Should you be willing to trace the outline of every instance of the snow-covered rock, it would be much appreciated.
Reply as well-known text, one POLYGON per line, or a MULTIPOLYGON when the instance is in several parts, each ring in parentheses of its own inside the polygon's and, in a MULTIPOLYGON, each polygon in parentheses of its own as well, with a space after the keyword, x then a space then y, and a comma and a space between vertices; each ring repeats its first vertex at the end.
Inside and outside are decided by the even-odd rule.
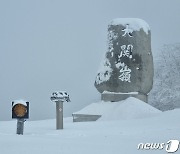
POLYGON ((149 93, 152 87, 153 79, 153 61, 151 49, 151 35, 149 26, 144 20, 135 18, 118 18, 120 19, 115 19, 109 24, 108 29, 108 49, 104 57, 103 61, 100 65, 95 81, 95 86, 100 93, 103 93, 104 91, 113 92, 129 93, 130 92, 138 92, 145 95, 149 93))

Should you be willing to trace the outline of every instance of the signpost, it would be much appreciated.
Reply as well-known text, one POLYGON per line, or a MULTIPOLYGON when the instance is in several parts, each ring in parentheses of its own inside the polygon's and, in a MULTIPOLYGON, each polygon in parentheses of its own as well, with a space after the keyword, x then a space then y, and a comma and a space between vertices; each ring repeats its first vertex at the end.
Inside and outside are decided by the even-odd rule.
POLYGON ((19 135, 23 135, 24 126, 24 122, 27 120, 24 120, 29 118, 29 102, 21 101, 13 101, 12 104, 12 117, 13 119, 17 119, 17 132, 15 132, 19 135))
POLYGON ((70 99, 68 94, 66 93, 68 92, 62 91, 58 92, 53 92, 50 98, 51 100, 52 101, 56 103, 56 127, 57 131, 59 129, 63 129, 63 102, 70 102, 70 99))
POLYGON ((63 102, 61 101, 57 101, 56 104, 56 129, 63 129, 63 102))

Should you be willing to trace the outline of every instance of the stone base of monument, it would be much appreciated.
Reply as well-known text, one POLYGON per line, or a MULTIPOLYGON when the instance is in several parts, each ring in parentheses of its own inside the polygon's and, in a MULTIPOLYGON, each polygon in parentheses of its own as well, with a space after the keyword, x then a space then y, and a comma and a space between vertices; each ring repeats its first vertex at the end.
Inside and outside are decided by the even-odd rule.
POLYGON ((103 92, 101 95, 101 100, 105 101, 106 103, 107 101, 116 102, 121 101, 126 99, 130 97, 134 97, 138 99, 147 103, 148 101, 148 95, 143 94, 139 94, 138 92, 122 93, 108 92, 103 92))
POLYGON ((95 115, 81 114, 72 114, 73 118, 73 122, 81 122, 94 121, 98 120, 101 116, 102 115, 95 115))

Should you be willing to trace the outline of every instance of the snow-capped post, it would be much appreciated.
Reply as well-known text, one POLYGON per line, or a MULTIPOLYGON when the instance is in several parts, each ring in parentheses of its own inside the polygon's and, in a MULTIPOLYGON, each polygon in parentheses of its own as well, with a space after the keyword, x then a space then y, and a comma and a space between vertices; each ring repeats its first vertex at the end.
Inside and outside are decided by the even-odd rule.
POLYGON ((59 129, 63 129, 63 102, 70 102, 70 99, 68 93, 64 91, 60 91, 58 92, 53 92, 50 98, 51 100, 52 101, 56 103, 56 127, 57 131, 59 129))
POLYGON ((135 18, 120 18, 112 20, 108 27, 108 49, 105 55, 104 61, 100 64, 102 65, 98 72, 95 82, 95 86, 101 94, 102 100, 107 101, 119 101, 127 98, 131 96, 142 100, 146 102, 148 101, 147 98, 148 94, 152 88, 153 82, 153 76, 154 72, 153 63, 153 59, 151 49, 151 34, 149 26, 144 20, 135 18))
POLYGON ((15 100, 17 101, 13 101, 12 104, 12 117, 13 119, 17 119, 17 129, 16 133, 19 135, 23 135, 24 127, 24 122, 27 120, 24 120, 29 118, 29 102, 21 100, 15 100))

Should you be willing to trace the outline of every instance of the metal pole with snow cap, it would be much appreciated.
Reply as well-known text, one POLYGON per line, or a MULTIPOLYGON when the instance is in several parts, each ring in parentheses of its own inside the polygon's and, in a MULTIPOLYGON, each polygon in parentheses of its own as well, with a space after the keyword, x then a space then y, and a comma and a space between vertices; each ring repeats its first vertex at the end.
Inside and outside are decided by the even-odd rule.
POLYGON ((64 91, 61 91, 57 92, 53 92, 50 98, 51 100, 52 101, 56 103, 56 127, 57 131, 59 129, 63 129, 63 103, 66 102, 70 102, 70 99, 68 93, 64 91))
POLYGON ((23 135, 24 127, 24 122, 27 120, 24 120, 29 118, 29 102, 28 102, 21 100, 15 100, 17 101, 13 101, 12 104, 12 117, 13 119, 17 119, 17 132, 15 132, 19 135, 23 135))

